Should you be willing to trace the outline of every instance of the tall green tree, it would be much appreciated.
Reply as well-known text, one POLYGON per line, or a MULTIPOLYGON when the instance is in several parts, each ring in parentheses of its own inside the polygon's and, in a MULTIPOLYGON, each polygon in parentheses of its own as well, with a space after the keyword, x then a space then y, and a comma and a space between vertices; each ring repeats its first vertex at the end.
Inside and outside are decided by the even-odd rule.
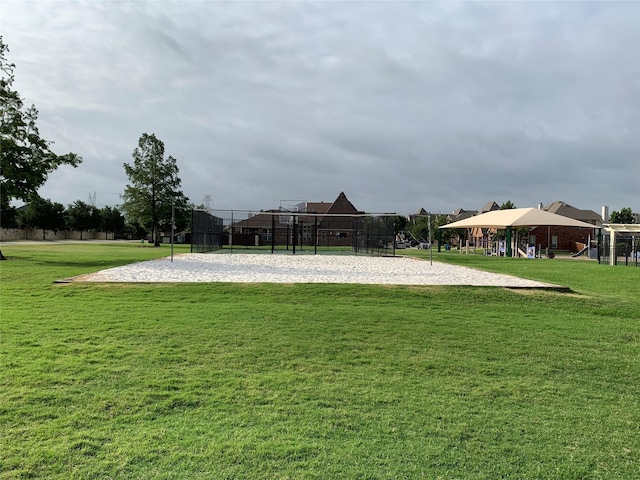
POLYGON ((421 240, 428 239, 429 237, 429 214, 425 215, 421 215, 414 217, 414 221, 410 228, 411 233, 414 238, 421 240))
POLYGON ((43 230, 43 240, 46 239, 46 231, 49 230, 56 232, 65 228, 65 210, 62 204, 38 197, 34 197, 32 201, 19 213, 19 223, 29 228, 38 228, 43 230))
POLYGON ((393 219, 394 233, 398 233, 403 231, 407 228, 408 221, 407 217, 401 215, 397 215, 393 217, 393 219))
POLYGON ((632 211, 630 207, 626 207, 618 211, 613 211, 610 216, 609 221, 610 223, 627 224, 631 224, 635 223, 635 219, 632 211))
POLYGON ((457 230, 447 229, 441 229, 439 228, 449 223, 451 223, 448 219, 446 215, 441 214, 432 219, 432 230, 433 234, 438 240, 439 247, 443 244, 450 243, 453 235, 458 233, 457 230))
MULTIPOLYGON (((15 199, 30 202, 37 197, 37 191, 46 181, 50 173, 62 165, 70 165, 75 167, 81 163, 82 158, 73 153, 58 155, 51 150, 52 142, 41 138, 36 124, 38 112, 34 105, 25 109, 23 101, 18 92, 13 89, 15 65, 8 62, 6 55, 10 50, 0 37, 0 213, 10 210, 11 201, 15 199)), ((0 250, 0 260, 4 258, 0 250)))
POLYGON ((179 171, 176 159, 171 156, 164 157, 165 150, 164 143, 153 134, 144 134, 139 138, 138 147, 133 150, 133 165, 125 163, 124 168, 130 182, 125 188, 122 207, 129 222, 138 222, 143 225, 149 225, 153 236, 154 245, 159 246, 160 242, 160 225, 170 223, 172 205, 179 210, 187 210, 188 200, 181 190, 181 181, 178 175, 179 171))
POLYGON ((442 238, 442 236, 446 237, 446 243, 450 242, 451 232, 447 229, 438 231, 439 227, 447 224, 447 219, 446 215, 432 215, 428 213, 423 215, 416 215, 413 226, 411 228, 411 232, 414 237, 420 241, 426 241, 431 242, 439 236, 442 238), (429 235, 431 229, 431 239, 429 235))
POLYGON ((96 230, 100 228, 102 223, 101 213, 99 209, 80 200, 78 200, 66 208, 66 222, 69 229, 80 231, 80 236, 81 240, 83 231, 92 230, 96 230))
POLYGON ((125 219, 123 215, 120 210, 116 207, 105 206, 101 209, 102 225, 105 233, 110 232, 114 232, 114 238, 118 233, 123 234, 125 230, 125 219))

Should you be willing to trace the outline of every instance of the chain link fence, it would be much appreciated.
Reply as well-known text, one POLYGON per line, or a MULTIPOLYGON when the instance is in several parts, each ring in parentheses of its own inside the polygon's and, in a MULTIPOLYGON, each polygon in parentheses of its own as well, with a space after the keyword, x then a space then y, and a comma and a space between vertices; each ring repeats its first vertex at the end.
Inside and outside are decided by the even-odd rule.
POLYGON ((640 265, 640 234, 633 235, 616 233, 611 235, 604 235, 601 240, 599 250, 599 261, 601 264, 622 265, 628 266, 632 265, 636 267, 640 265), (612 262, 612 253, 611 244, 612 238, 615 243, 615 255, 612 262))
POLYGON ((232 210, 194 210, 191 243, 191 252, 207 252, 222 249, 301 253, 339 253, 389 255, 394 253, 394 214, 319 214, 292 212, 277 210, 266 211, 232 210))

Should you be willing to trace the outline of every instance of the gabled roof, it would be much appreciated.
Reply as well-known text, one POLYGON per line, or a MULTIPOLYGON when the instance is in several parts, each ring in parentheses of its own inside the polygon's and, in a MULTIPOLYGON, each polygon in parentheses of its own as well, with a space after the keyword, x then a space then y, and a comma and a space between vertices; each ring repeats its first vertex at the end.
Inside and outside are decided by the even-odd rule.
POLYGON ((272 222, 272 213, 278 213, 281 211, 277 209, 270 209, 250 216, 245 219, 234 222, 231 227, 245 226, 249 224, 254 228, 271 228, 272 222))
POLYGON ((420 208, 414 215, 427 215, 428 213, 424 208, 420 208))
POLYGON ((485 213, 491 211, 499 210, 500 206, 494 201, 490 201, 477 213, 485 213))
POLYGON ((580 210, 562 201, 556 201, 542 208, 543 210, 577 220, 591 223, 592 222, 602 223, 602 219, 600 215, 592 210, 580 210))
MULTIPOLYGON (((324 202, 307 202, 304 213, 325 215, 328 214, 361 214, 347 198, 343 191, 332 203, 324 202)), ((271 228, 272 222, 272 213, 287 214, 278 209, 269 209, 249 217, 247 219, 234 222, 232 227, 239 227, 249 225, 254 228, 271 228)), ((298 220, 305 223, 314 223, 314 215, 299 215, 298 220)), ((318 222, 320 222, 323 217, 318 217, 318 222)))
POLYGON ((359 214, 364 213, 357 210, 353 204, 348 200, 344 192, 341 192, 336 199, 325 213, 330 214, 343 214, 347 213, 359 214))
POLYGON ((306 202, 305 209, 305 213, 309 213, 322 214, 326 213, 329 208, 331 207, 332 203, 322 202, 306 202))
MULTIPOLYGON (((355 207, 347 198, 343 191, 338 196, 334 201, 324 213, 328 215, 347 214, 353 214, 355 215, 364 213, 365 212, 358 211, 355 207)), ((325 217, 323 216, 318 219, 318 222, 322 222, 325 217)))
POLYGON ((454 211, 452 215, 448 215, 448 219, 454 221, 458 221, 475 216, 478 212, 474 210, 472 211, 468 211, 460 208, 455 210, 454 211))

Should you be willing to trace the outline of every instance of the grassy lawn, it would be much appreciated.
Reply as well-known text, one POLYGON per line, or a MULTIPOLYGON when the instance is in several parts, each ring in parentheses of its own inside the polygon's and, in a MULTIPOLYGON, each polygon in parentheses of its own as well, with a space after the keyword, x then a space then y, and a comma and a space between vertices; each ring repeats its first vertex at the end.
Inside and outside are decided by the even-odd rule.
MULTIPOLYGON (((10 260, 0 263, 0 478, 235 479, 625 479, 640 477, 640 268, 610 267, 588 261, 508 259, 443 253, 433 259, 570 286, 572 293, 493 288, 278 284, 54 284, 59 279, 169 254, 169 248, 140 247, 135 244, 23 244, 2 245, 10 260)), ((407 253, 429 256, 413 249, 407 253)))

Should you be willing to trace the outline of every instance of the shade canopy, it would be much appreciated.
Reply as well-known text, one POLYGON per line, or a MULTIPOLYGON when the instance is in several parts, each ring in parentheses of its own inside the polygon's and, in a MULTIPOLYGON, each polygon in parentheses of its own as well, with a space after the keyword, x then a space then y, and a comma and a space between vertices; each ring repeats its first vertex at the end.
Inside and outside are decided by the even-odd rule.
POLYGON ((495 210, 442 226, 439 228, 472 228, 476 227, 483 228, 531 227, 536 226, 561 226, 591 228, 599 228, 601 227, 567 217, 536 208, 517 208, 515 209, 495 210))

